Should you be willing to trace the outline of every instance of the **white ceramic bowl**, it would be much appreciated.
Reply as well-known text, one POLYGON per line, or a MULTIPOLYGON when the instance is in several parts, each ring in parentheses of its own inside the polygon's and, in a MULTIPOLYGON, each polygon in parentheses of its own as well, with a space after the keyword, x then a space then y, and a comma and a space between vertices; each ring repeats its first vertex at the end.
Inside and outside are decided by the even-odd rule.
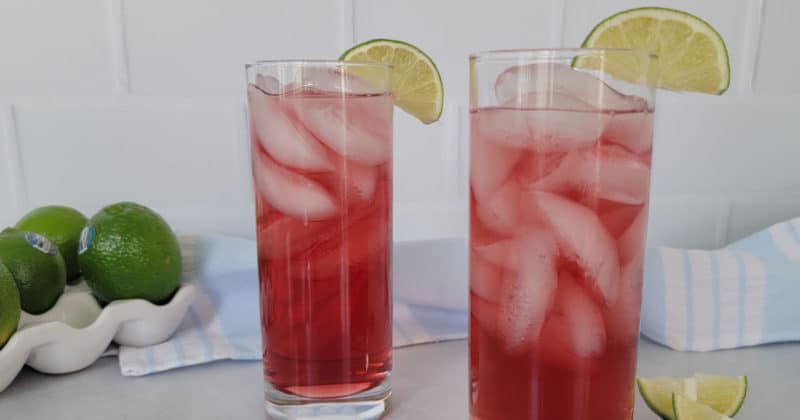
POLYGON ((105 351, 112 341, 124 346, 147 346, 166 341, 178 328, 196 294, 194 285, 182 285, 168 304, 156 305, 141 299, 113 301, 102 309, 83 282, 76 286, 69 286, 53 308, 41 315, 31 315, 23 312, 18 330, 0 351, 0 393, 10 384, 25 364, 40 372, 51 374, 61 374, 81 370, 93 364, 105 351))

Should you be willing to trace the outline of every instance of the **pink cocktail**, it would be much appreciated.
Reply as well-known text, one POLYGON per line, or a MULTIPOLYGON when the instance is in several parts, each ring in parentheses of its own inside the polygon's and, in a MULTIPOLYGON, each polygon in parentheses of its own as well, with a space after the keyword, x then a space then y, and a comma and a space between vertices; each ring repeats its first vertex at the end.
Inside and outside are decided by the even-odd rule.
POLYGON ((379 65, 307 62, 269 62, 248 66, 248 93, 254 185, 256 200, 265 395, 269 414, 276 418, 293 418, 310 404, 355 405, 347 410, 374 409, 380 412, 390 391, 388 380, 391 368, 391 311, 392 103, 388 90, 388 68, 379 65), (387 86, 368 84, 350 73, 354 67, 367 68, 374 74, 386 73, 387 86))
POLYGON ((632 419, 644 248, 648 209, 653 113, 651 89, 641 88, 640 96, 623 94, 609 86, 607 76, 572 69, 569 64, 575 55, 590 54, 602 61, 602 51, 553 51, 493 52, 472 56, 470 207, 470 397, 472 418, 484 420, 573 420, 581 419, 628 420, 632 419))

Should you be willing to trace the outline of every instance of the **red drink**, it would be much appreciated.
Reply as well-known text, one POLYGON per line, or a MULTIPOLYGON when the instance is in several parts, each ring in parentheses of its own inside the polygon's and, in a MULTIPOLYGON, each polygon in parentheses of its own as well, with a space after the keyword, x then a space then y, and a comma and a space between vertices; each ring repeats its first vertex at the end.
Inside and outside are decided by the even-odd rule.
POLYGON ((391 214, 392 98, 387 94, 368 94, 343 91, 354 81, 334 71, 323 70, 314 75, 313 86, 309 86, 310 74, 298 87, 288 86, 279 89, 277 79, 260 78, 248 87, 254 178, 256 196, 264 370, 268 401, 279 405, 312 400, 322 401, 351 396, 382 385, 387 393, 391 363, 391 214))
POLYGON ((472 419, 602 420, 631 420, 633 411, 635 373, 652 140, 652 108, 642 98, 622 95, 593 77, 562 65, 536 64, 512 68, 499 76, 495 85, 498 106, 474 107, 471 113, 470 290, 470 398, 472 419))

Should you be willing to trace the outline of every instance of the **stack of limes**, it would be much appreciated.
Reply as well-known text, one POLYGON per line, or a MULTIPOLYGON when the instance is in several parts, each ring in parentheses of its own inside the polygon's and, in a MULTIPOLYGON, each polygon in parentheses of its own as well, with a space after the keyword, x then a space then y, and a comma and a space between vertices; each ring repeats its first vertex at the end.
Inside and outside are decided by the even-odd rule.
POLYGON ((8 228, 0 232, 0 348, 5 344, 17 328, 22 310, 31 314, 41 314, 51 309, 64 292, 67 281, 80 281, 82 275, 97 298, 103 302, 124 299, 140 298, 159 304, 168 300, 179 287, 182 268, 182 259, 177 239, 167 223, 158 214, 146 207, 133 203, 118 203, 102 209, 90 219, 73 208, 62 206, 48 206, 36 209, 25 215, 14 228, 8 228))

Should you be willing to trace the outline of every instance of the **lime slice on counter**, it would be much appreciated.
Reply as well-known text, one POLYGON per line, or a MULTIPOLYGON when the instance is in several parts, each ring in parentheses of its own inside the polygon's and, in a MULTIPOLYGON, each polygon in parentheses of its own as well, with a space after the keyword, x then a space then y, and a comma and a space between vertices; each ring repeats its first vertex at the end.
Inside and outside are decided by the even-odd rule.
POLYGON ((731 420, 729 417, 716 411, 709 406, 692 400, 679 394, 673 394, 673 405, 676 416, 676 420, 731 420))
POLYGON ((665 377, 656 377, 652 378, 637 378, 637 384, 641 395, 646 404, 652 411, 663 419, 674 420, 673 404, 672 397, 673 394, 679 394, 684 395, 685 383, 685 379, 665 377))
POLYGON ((731 417, 735 416, 741 407, 745 399, 748 387, 748 380, 746 376, 739 376, 733 377, 718 375, 698 375, 693 378, 696 382, 696 396, 698 401, 711 407, 717 411, 731 417))
MULTIPOLYGON (((678 10, 656 7, 643 7, 620 12, 607 18, 596 25, 581 45, 587 48, 633 48, 651 50, 658 56, 657 87, 679 91, 691 91, 722 95, 730 85, 730 66, 726 45, 719 33, 709 24, 697 16, 678 10)), ((621 80, 637 83, 645 82, 647 68, 639 59, 628 54, 609 54, 602 64, 598 57, 580 57, 572 64, 576 67, 602 70, 621 80)))
MULTIPOLYGON (((438 69, 430 57, 417 47, 402 41, 387 39, 374 39, 359 44, 346 51, 341 55, 340 59, 346 61, 368 61, 388 64, 393 67, 391 85, 391 89, 395 104, 427 125, 440 119, 443 107, 443 84, 438 69)), ((382 76, 371 75, 368 68, 356 68, 351 71, 368 81, 382 76)))
POLYGON ((637 378, 637 383, 641 394, 646 404, 658 415, 664 419, 677 419, 673 410, 673 394, 678 394, 692 400, 709 406, 719 413, 732 417, 738 412, 742 405, 746 396, 748 385, 747 376, 704 375, 698 374, 693 377, 685 378, 658 377, 652 378, 637 378))

